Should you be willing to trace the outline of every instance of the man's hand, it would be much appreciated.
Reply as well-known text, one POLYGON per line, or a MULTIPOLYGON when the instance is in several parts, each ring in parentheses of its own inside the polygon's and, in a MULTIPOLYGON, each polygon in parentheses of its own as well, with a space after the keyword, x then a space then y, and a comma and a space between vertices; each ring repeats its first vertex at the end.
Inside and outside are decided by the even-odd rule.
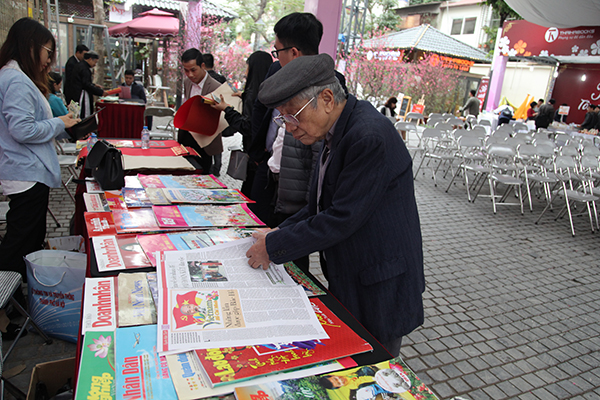
POLYGON ((257 240, 255 244, 247 251, 246 255, 248 258, 248 263, 251 267, 256 269, 261 267, 266 271, 269 267, 270 262, 266 247, 266 238, 267 234, 279 228, 272 229, 274 230, 255 232, 252 236, 257 240))

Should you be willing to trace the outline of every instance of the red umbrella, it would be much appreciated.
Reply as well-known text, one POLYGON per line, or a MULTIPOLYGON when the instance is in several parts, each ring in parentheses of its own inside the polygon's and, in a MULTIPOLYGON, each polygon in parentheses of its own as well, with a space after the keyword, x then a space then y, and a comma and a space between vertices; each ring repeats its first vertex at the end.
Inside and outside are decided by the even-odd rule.
POLYGON ((171 16, 174 14, 155 9, 142 13, 143 17, 139 17, 127 22, 109 28, 109 34, 112 36, 139 37, 156 37, 177 36, 179 29, 179 20, 171 16))

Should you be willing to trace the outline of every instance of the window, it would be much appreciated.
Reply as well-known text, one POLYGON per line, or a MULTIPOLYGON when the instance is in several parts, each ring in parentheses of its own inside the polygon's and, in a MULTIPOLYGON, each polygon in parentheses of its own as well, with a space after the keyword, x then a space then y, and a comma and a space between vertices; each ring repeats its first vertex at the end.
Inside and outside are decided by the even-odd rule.
POLYGON ((451 33, 451 35, 460 35, 462 30, 462 27, 463 19, 453 19, 451 33))
POLYGON ((461 33, 466 34, 472 34, 475 32, 476 18, 474 17, 472 18, 466 18, 464 21, 463 32, 461 33))

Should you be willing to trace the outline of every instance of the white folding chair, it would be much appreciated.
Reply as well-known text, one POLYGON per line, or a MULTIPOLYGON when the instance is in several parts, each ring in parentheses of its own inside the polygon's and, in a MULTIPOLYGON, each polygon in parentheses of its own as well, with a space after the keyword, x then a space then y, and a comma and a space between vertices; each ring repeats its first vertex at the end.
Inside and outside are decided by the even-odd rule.
POLYGON ((460 172, 462 172, 467 193, 468 201, 471 202, 471 194, 468 174, 470 172, 474 174, 474 180, 473 185, 476 185, 480 178, 487 173, 487 168, 485 164, 486 157, 483 148, 483 138, 478 136, 476 132, 465 131, 463 136, 458 137, 457 142, 458 146, 457 157, 460 161, 456 171, 451 180, 446 190, 447 193, 460 172))
POLYGON ((436 174, 441 165, 445 163, 450 163, 451 166, 454 156, 453 150, 451 151, 442 143, 445 137, 444 133, 440 130, 435 128, 426 128, 423 132, 422 136, 423 142, 423 154, 420 163, 416 172, 415 173, 414 178, 415 180, 425 160, 428 159, 428 164, 431 168, 432 176, 435 186, 437 186, 437 181, 436 174), (438 162, 434 170, 433 162, 434 160, 438 162))
POLYGON ((175 128, 173 124, 174 114, 175 116, 175 110, 171 108, 167 107, 147 106, 144 112, 144 122, 147 116, 151 116, 161 118, 169 118, 166 125, 163 129, 155 124, 150 132, 150 139, 175 139, 175 128))
POLYGON ((493 207, 494 215, 497 211, 497 206, 502 205, 519 205, 521 210, 521 215, 524 212, 521 186, 524 182, 518 177, 514 175, 518 169, 515 158, 516 155, 515 150, 512 146, 504 144, 495 144, 490 145, 487 149, 488 163, 488 180, 493 207), (512 191, 516 191, 519 202, 507 202, 506 200, 512 191), (505 192, 501 195, 496 194, 498 184, 506 186, 505 192))

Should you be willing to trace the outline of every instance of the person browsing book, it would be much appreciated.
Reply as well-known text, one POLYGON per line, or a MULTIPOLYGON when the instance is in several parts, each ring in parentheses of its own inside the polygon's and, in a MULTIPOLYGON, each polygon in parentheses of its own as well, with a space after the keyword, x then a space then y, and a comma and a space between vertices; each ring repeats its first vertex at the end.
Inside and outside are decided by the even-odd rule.
POLYGON ((0 180, 4 194, 9 197, 9 210, 7 214, 7 232, 0 245, 0 269, 20 272, 26 282, 25 255, 43 248, 46 232, 46 215, 51 187, 57 188, 61 186, 60 168, 53 140, 66 129, 80 121, 69 114, 53 118, 51 108, 46 96, 50 94, 47 72, 55 56, 56 45, 54 37, 48 29, 33 19, 23 18, 13 24, 0 51, 0 180))
POLYGON ((252 234, 258 240, 247 252, 249 266, 268 269, 269 262, 282 263, 319 251, 321 255, 321 266, 332 294, 396 357, 399 352, 402 338, 424 322, 422 294, 425 289, 421 232, 413 184, 411 157, 392 123, 368 102, 357 100, 353 95, 346 95, 335 75, 333 58, 326 54, 296 58, 261 84, 258 99, 268 107, 275 108, 281 113, 275 118, 278 124, 283 123, 296 139, 307 145, 324 140, 310 188, 308 204, 273 230, 252 234))

